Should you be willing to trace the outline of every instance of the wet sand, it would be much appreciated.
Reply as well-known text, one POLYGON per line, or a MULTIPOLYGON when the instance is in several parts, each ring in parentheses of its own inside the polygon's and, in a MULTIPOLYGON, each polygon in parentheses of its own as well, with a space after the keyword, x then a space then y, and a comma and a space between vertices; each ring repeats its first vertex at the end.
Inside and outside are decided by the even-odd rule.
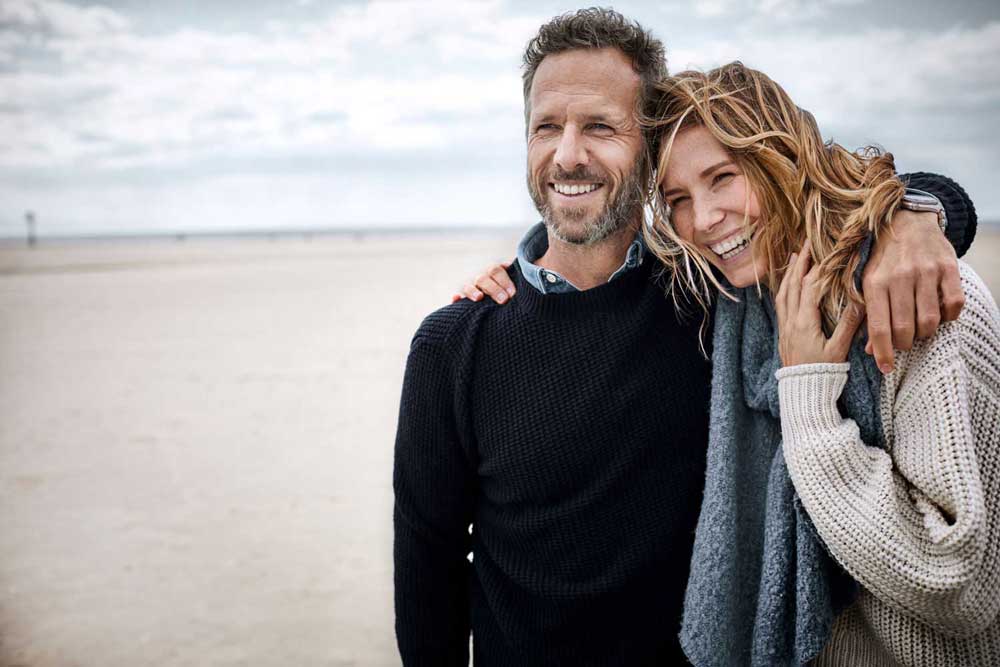
MULTIPOLYGON (((205 665, 396 665, 392 611, 391 500, 392 445, 403 369, 410 336, 424 315, 447 302, 457 283, 490 260, 512 256, 517 234, 493 235, 82 243, 0 248, 0 642, 0 665, 110 667, 205 665)), ((1000 233, 983 231, 968 259, 1000 296, 1000 233)))

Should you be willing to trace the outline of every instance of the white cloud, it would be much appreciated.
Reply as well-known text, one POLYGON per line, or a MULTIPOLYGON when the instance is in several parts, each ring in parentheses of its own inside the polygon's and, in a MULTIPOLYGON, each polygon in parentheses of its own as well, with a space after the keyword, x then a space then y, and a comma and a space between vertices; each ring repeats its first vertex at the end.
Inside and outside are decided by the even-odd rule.
POLYGON ((694 14, 701 17, 716 17, 725 15, 730 13, 737 7, 737 3, 732 0, 696 0, 693 4, 694 14))
POLYGON ((795 99, 829 120, 864 112, 867 119, 871 113, 921 113, 945 106, 960 109, 1000 103, 1000 21, 977 27, 919 34, 895 29, 873 29, 852 34, 833 34, 815 31, 798 31, 745 41, 722 40, 703 43, 694 48, 677 48, 671 54, 672 70, 694 67, 707 68, 737 59, 765 72, 789 90, 795 99))
POLYGON ((830 10, 839 10, 848 5, 857 5, 865 0, 693 0, 691 8, 695 16, 706 18, 714 18, 727 17, 749 19, 754 18, 785 22, 789 21, 802 22, 811 21, 827 15, 830 10))
POLYGON ((0 25, 20 31, 35 31, 58 37, 83 37, 125 30, 131 23, 118 12, 102 6, 81 7, 56 0, 5 0, 0 6, 0 25))
POLYGON ((82 9, 60 2, 18 0, 7 12, 5 24, 0 24, 0 52, 17 59, 18 38, 33 33, 44 49, 62 62, 57 68, 28 55, 0 77, 0 85, 21 108, 0 111, 5 149, 0 155, 0 165, 41 167, 77 164, 84 160, 93 168, 179 163, 233 149, 277 152, 294 149, 348 154, 368 148, 376 151, 446 148, 477 124, 494 132, 474 146, 480 150, 502 149, 510 134, 518 132, 519 88, 516 59, 539 20, 504 15, 500 2, 462 2, 445 5, 420 2, 378 2, 340 7, 319 23, 273 24, 263 33, 224 33, 186 28, 162 35, 141 34, 125 17, 105 7, 82 9), (442 111, 451 114, 448 129, 427 120, 442 111), (501 110, 505 123, 489 116, 501 110))

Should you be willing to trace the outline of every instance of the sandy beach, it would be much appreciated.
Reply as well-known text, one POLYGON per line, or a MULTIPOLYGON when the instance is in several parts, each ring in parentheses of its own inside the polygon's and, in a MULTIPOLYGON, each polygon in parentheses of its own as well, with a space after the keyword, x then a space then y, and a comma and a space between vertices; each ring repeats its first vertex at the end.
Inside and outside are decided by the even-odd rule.
MULTIPOLYGON (((447 303, 457 284, 487 262, 512 256, 517 231, 505 234, 56 243, 29 249, 14 244, 0 245, 0 580, 0 665, 27 667, 169 667, 213 665, 398 666, 392 630, 391 467, 400 386, 410 336, 427 313, 447 303)), ((967 259, 1000 297, 1000 230, 983 229, 967 259)))

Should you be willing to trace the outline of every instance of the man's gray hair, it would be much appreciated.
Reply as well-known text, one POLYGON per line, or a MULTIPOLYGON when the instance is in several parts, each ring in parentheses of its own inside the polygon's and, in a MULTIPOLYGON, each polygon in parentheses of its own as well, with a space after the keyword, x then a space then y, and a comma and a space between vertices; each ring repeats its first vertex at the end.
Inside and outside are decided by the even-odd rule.
POLYGON ((617 48, 630 60, 641 81, 639 111, 646 112, 649 100, 653 99, 653 86, 668 75, 664 45, 637 22, 629 20, 611 8, 590 7, 555 17, 541 27, 536 36, 528 42, 523 57, 523 88, 526 126, 530 118, 530 93, 534 77, 538 67, 546 56, 577 49, 617 48))

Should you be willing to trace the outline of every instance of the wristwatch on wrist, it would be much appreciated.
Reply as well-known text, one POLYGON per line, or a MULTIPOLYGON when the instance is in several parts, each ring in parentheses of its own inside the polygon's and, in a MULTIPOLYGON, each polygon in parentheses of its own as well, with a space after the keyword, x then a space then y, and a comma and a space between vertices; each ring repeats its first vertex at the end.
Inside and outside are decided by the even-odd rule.
POLYGON ((937 198, 925 192, 912 189, 907 189, 901 201, 901 207, 908 210, 922 212, 933 212, 937 214, 939 227, 943 233, 947 229, 947 217, 943 206, 937 198))

